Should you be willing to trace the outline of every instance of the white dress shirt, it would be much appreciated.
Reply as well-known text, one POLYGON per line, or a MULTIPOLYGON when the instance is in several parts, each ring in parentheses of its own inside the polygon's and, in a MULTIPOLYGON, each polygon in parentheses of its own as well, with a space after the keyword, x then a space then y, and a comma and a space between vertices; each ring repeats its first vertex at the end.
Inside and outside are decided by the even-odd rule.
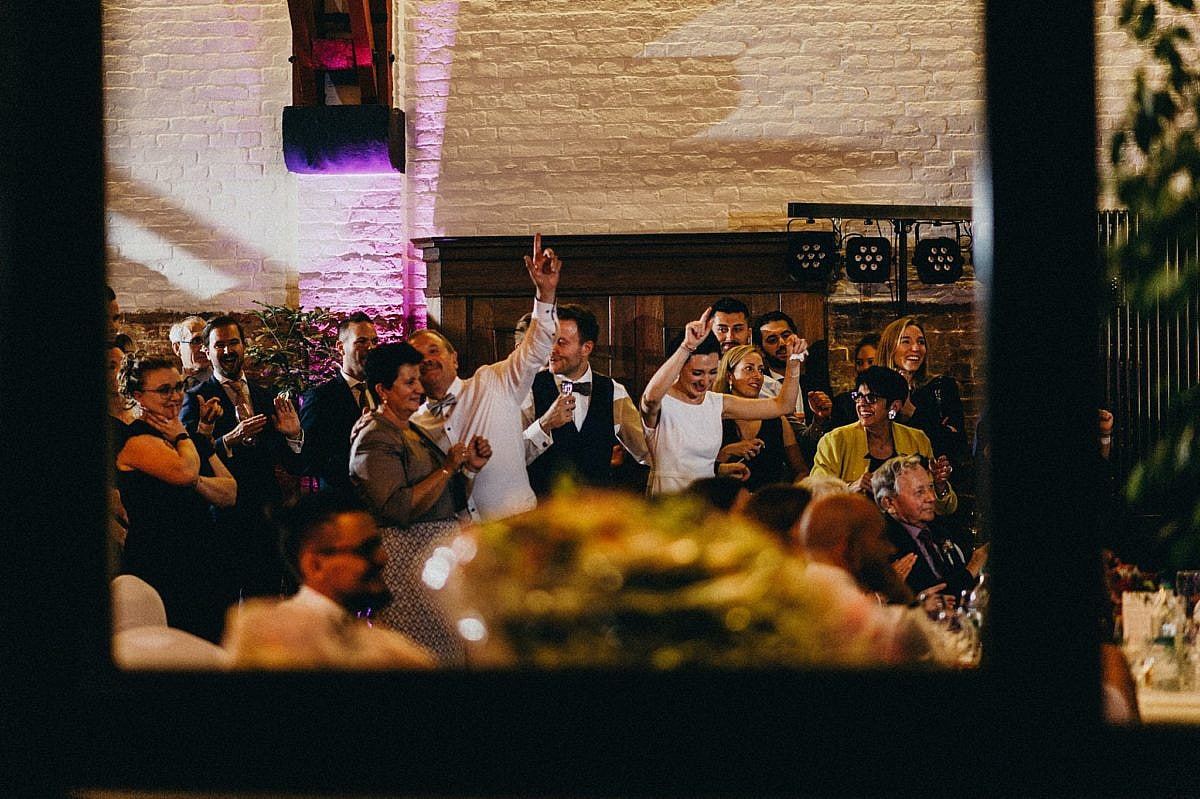
MULTIPOLYGON (((626 389, 620 382, 613 380, 613 427, 615 436, 622 445, 638 462, 644 464, 648 463, 649 451, 640 416, 626 389)), ((552 432, 544 431, 539 422, 532 393, 530 392, 522 405, 522 417, 525 424, 526 458, 527 463, 531 462, 554 443, 552 432)), ((589 409, 591 396, 575 393, 576 402, 573 412, 574 423, 577 430, 581 430, 589 409)), ((595 383, 593 372, 590 365, 579 379, 571 382, 595 383)), ((560 389, 564 379, 562 375, 554 374, 555 383, 560 389)))
MULTIPOLYGON (((758 395, 762 398, 773 398, 781 394, 784 376, 769 369, 764 374, 763 384, 758 395)), ((801 420, 805 420, 805 411, 806 399, 803 391, 798 391, 794 413, 801 420)))
POLYGON ((529 393, 536 374, 548 360, 557 328, 554 304, 535 301, 532 321, 522 341, 504 361, 479 367, 470 378, 456 378, 450 389, 458 401, 441 416, 431 414, 428 399, 409 420, 423 429, 445 453, 453 443, 469 443, 473 436, 482 435, 492 446, 492 457, 471 483, 467 506, 473 518, 484 520, 502 518, 529 510, 536 506, 536 496, 530 486, 526 469, 521 404, 529 393))

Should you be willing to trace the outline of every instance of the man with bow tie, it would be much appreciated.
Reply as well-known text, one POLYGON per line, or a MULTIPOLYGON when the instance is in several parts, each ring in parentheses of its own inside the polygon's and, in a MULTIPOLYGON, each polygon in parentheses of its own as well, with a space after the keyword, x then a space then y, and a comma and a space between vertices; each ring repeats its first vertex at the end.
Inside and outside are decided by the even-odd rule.
POLYGON ((529 328, 517 347, 504 361, 479 367, 471 377, 459 378, 457 353, 447 337, 426 328, 411 335, 408 342, 424 356, 419 375, 427 399, 409 421, 422 429, 445 453, 456 442, 470 442, 477 435, 489 440, 494 454, 472 481, 466 507, 474 518, 484 520, 503 518, 535 508, 537 500, 527 477, 520 408, 533 383, 536 374, 549 357, 557 326, 554 304, 562 263, 550 248, 542 249, 540 234, 535 234, 532 256, 524 256, 525 266, 537 292, 529 328))
POLYGON ((887 537, 896 548, 893 566, 915 594, 932 590, 955 596, 973 587, 987 559, 987 546, 975 549, 969 540, 956 541, 935 527, 935 506, 937 499, 933 476, 920 455, 896 456, 885 462, 874 474, 871 481, 874 498, 885 516, 887 537))
POLYGON ((362 312, 355 312, 340 322, 337 329, 336 349, 342 355, 340 370, 333 378, 311 389, 304 395, 300 409, 300 422, 305 434, 304 459, 304 473, 318 478, 322 489, 331 488, 350 489, 349 460, 352 426, 365 411, 374 410, 375 403, 365 381, 365 360, 368 352, 379 344, 379 339, 371 317, 362 312))
POLYGON ((525 424, 526 454, 531 485, 539 497, 549 493, 558 477, 565 474, 581 483, 603 486, 612 485, 614 446, 621 445, 642 464, 648 459, 648 449, 639 414, 624 386, 610 377, 594 372, 589 361, 599 335, 599 326, 595 315, 583 305, 565 304, 558 307, 558 331, 549 360, 549 369, 538 373, 522 409, 525 424))

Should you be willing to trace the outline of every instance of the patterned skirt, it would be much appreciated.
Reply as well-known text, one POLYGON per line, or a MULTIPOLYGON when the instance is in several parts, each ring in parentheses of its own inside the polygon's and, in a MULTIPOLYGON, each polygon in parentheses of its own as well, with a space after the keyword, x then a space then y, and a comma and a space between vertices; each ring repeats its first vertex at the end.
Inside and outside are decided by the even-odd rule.
POLYGON ((383 576, 393 596, 392 601, 379 612, 378 618, 382 623, 412 639, 432 652, 443 666, 465 666, 465 652, 463 642, 454 627, 434 601, 421 579, 426 558, 431 554, 432 543, 455 535, 460 529, 457 520, 439 520, 416 523, 406 528, 386 527, 381 529, 384 547, 388 554, 388 562, 383 576))

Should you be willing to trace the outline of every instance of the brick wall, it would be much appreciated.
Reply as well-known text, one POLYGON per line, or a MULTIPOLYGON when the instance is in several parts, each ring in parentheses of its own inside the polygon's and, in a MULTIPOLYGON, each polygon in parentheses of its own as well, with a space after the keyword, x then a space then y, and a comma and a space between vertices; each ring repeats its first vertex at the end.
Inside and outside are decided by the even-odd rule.
MULTIPOLYGON (((246 310, 254 301, 384 309, 423 321, 422 270, 407 241, 425 235, 779 229, 787 201, 969 204, 980 144, 982 56, 979 3, 944 6, 931 16, 928 5, 906 0, 803 2, 554 3, 397 2, 395 92, 409 119, 408 174, 354 179, 290 176, 280 154, 280 109, 290 102, 290 30, 285 3, 250 0, 238 3, 104 2, 111 282, 130 312, 246 310)), ((1098 28, 1101 121, 1105 130, 1121 108, 1133 54, 1113 25, 1117 0, 1101 0, 1098 28)))

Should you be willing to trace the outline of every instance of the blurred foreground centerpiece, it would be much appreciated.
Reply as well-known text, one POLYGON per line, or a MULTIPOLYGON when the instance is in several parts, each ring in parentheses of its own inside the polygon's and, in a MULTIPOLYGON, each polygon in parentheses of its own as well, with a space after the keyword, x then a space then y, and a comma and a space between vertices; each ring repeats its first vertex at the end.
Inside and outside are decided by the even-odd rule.
POLYGON ((695 665, 725 667, 830 665, 864 665, 872 662, 870 642, 841 614, 831 613, 827 598, 805 579, 804 561, 785 551, 779 541, 747 521, 705 511, 691 499, 670 496, 654 502, 626 494, 570 491, 559 494, 527 514, 470 528, 433 551, 424 568, 423 580, 439 599, 467 644, 472 664, 490 666, 675 668, 695 665))

